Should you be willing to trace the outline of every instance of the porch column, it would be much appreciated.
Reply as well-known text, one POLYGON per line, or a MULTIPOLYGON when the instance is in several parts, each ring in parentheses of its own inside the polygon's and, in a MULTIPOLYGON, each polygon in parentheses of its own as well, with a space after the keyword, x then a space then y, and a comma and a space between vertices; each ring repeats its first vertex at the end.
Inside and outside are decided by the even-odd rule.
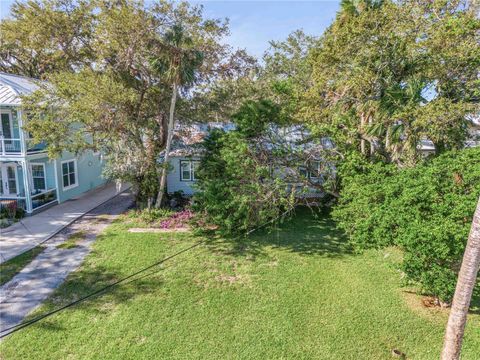
POLYGON ((27 148, 25 138, 25 134, 23 130, 23 120, 22 116, 23 114, 21 110, 17 110, 17 122, 19 129, 20 147, 22 155, 25 155, 27 151, 27 148))
POLYGON ((27 213, 31 213, 33 209, 32 208, 31 187, 30 180, 31 176, 28 161, 26 160, 22 160, 21 162, 24 173, 23 172, 24 185, 26 201, 26 209, 27 213))

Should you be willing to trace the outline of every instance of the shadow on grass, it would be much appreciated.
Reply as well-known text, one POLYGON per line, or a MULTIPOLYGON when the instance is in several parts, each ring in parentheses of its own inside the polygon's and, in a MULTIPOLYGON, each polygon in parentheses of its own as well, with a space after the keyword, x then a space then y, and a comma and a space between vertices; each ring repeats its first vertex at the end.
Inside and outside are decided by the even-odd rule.
POLYGON ((0 265, 0 287, 9 281, 25 267, 31 262, 46 248, 42 246, 37 246, 1 264, 0 265))
POLYGON ((67 331, 69 320, 58 320, 57 316, 61 313, 67 313, 73 310, 85 312, 94 317, 100 317, 111 313, 116 307, 137 297, 156 292, 164 284, 159 275, 165 266, 159 265, 133 276, 115 286, 109 286, 130 275, 121 270, 97 266, 72 273, 66 282, 62 284, 44 304, 40 310, 27 317, 24 322, 30 321, 68 305, 73 304, 57 313, 33 324, 47 331, 67 331), (89 297, 79 303, 71 304, 85 297, 89 297), (105 288, 105 291, 96 292, 105 288))
POLYGON ((480 315, 480 284, 477 280, 477 287, 476 292, 474 292, 471 303, 469 313, 480 315))
POLYGON ((340 231, 335 228, 335 224, 329 215, 321 213, 305 208, 298 208, 291 218, 280 224, 274 224, 273 228, 269 230, 259 230, 247 237, 235 238, 209 239, 207 245, 213 252, 221 252, 227 255, 242 256, 259 256, 264 255, 266 248, 276 248, 283 249, 303 255, 318 255, 328 257, 341 257, 347 254, 351 254, 351 250, 344 235, 340 231))
MULTIPOLYGON (((308 209, 298 209, 291 219, 275 226, 272 231, 260 230, 246 238, 209 240, 205 246, 214 252, 220 252, 225 255, 252 257, 265 255, 267 248, 277 248, 308 256, 316 255, 330 257, 340 257, 350 253, 347 243, 341 232, 337 231, 333 222, 328 215, 314 213, 308 209)), ((118 306, 135 298, 150 293, 156 293, 164 284, 161 273, 166 266, 160 265, 143 272, 119 284, 95 295, 63 311, 67 313, 73 309, 85 312, 94 317, 101 317, 110 313, 118 306)), ((36 313, 27 320, 54 310, 80 299, 114 283, 130 273, 121 268, 107 267, 97 264, 84 266, 81 271, 70 274, 67 281, 60 286, 45 304, 40 313, 36 313)), ((66 331, 69 320, 56 321, 55 316, 42 321, 37 324, 47 331, 66 331)))

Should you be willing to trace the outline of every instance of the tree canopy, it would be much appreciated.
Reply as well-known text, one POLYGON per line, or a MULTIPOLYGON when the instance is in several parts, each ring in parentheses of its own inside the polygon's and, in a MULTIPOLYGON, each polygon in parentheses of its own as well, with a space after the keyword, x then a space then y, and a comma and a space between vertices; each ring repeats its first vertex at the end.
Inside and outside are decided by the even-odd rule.
POLYGON ((433 142, 438 152, 450 149, 462 147, 467 133, 468 115, 479 111, 479 86, 478 71, 480 58, 479 37, 480 21, 476 15, 477 6, 470 2, 454 1, 421 2, 405 0, 401 1, 342 1, 342 8, 333 24, 328 28, 310 54, 312 70, 312 85, 303 99, 304 103, 300 116, 309 121, 321 133, 327 133, 336 140, 336 144, 346 151, 359 151, 366 156, 377 156, 389 162, 412 163, 418 161, 417 145, 421 139, 427 138, 433 142))
POLYGON ((40 84, 41 90, 23 100, 29 117, 26 127, 36 141, 47 141, 50 156, 55 156, 65 149, 79 154, 84 151, 100 150, 104 153, 107 165, 105 172, 107 176, 132 182, 138 188, 140 197, 145 200, 156 196, 159 155, 166 145, 168 130, 168 116, 173 83, 177 86, 181 94, 175 116, 189 122, 193 101, 191 90, 193 86, 205 86, 215 79, 233 71, 241 71, 242 62, 235 69, 230 65, 242 57, 244 53, 235 53, 220 40, 229 32, 226 20, 204 18, 202 7, 164 1, 155 2, 144 5, 142 1, 128 0, 119 2, 103 0, 87 2, 49 0, 45 2, 30 1, 14 4, 11 18, 2 20, 0 63, 2 70, 23 75, 38 77, 49 81, 40 84), (177 46, 180 40, 182 44, 181 54, 177 46))

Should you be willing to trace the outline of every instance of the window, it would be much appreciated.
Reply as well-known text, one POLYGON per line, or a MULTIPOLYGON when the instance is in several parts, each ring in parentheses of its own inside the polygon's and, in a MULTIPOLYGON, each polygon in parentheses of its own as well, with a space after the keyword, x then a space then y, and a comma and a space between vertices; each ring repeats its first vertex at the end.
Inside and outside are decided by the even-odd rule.
POLYGON ((192 161, 192 181, 196 181, 197 179, 196 174, 198 170, 200 162, 198 161, 192 161))
POLYGON ((6 139, 11 140, 13 136, 13 124, 10 112, 2 112, 1 115, 1 125, 0 132, 2 136, 6 139))
POLYGON ((62 170, 63 188, 65 189, 69 189, 74 187, 78 185, 77 171, 76 166, 76 161, 74 160, 70 160, 62 162, 62 170))
POLYGON ((45 191, 46 189, 45 172, 45 165, 43 164, 36 164, 32 163, 31 166, 33 189, 35 191, 41 190, 45 191))
POLYGON ((300 175, 304 178, 308 178, 309 177, 309 173, 306 167, 301 166, 300 168, 299 166, 299 171, 300 175))
POLYGON ((319 180, 321 176, 321 165, 320 161, 313 161, 309 162, 308 167, 304 166, 299 167, 298 171, 300 175, 304 178, 311 180, 314 182, 320 181, 319 180))
POLYGON ((311 179, 318 180, 318 179, 321 175, 321 165, 319 161, 312 161, 309 165, 309 175, 311 179))
POLYGON ((200 161, 191 160, 193 161, 187 160, 181 160, 180 163, 180 180, 183 181, 196 181, 197 179, 195 174, 198 169, 200 161))

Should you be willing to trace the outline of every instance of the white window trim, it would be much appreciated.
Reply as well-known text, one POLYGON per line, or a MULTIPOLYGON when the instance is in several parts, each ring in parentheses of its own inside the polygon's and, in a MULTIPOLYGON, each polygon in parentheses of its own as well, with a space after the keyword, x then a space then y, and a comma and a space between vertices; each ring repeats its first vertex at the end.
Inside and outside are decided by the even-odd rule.
POLYGON ((190 160, 186 159, 188 160, 180 160, 179 164, 180 176, 180 181, 183 182, 195 182, 198 180, 197 179, 194 172, 194 162, 200 162, 200 160, 190 160), (188 178, 184 178, 183 175, 182 163, 189 163, 189 169, 190 177, 188 178))
POLYGON ((180 160, 179 164, 180 172, 180 181, 183 182, 191 182, 192 180, 192 165, 191 160, 180 160), (183 171, 182 164, 184 163, 188 163, 189 165, 189 178, 184 178, 183 175, 183 171))
POLYGON ((199 160, 192 160, 191 163, 191 175, 193 183, 194 182, 195 182, 199 179, 196 176, 196 172, 194 166, 195 163, 197 163, 197 171, 199 166, 200 162, 199 160))
POLYGON ((79 185, 78 176, 78 171, 77 160, 75 159, 71 159, 67 160, 61 161, 61 178, 62 188, 64 191, 72 189, 78 186, 79 185), (73 160, 74 164, 74 169, 75 179, 75 183, 74 185, 70 185, 66 187, 64 186, 63 179, 64 174, 63 171, 63 164, 66 163, 72 162, 73 160))
MULTIPOLYGON (((3 114, 8 114, 9 116, 9 121, 11 136, 10 138, 5 138, 10 140, 13 139, 14 139, 14 132, 13 119, 13 115, 12 110, 8 109, 9 110, 3 109, 0 112, 0 117, 2 113, 3 114)), ((4 136, 3 131, 3 127, 1 130, 2 132, 2 136, 4 136)))
POLYGON ((36 189, 46 191, 47 189, 47 183, 46 172, 46 168, 45 163, 37 163, 33 162, 31 163, 30 164, 30 172, 31 176, 30 179, 32 191, 34 190, 33 171, 32 166, 42 166, 43 168, 44 180, 45 188, 43 189, 36 189))

